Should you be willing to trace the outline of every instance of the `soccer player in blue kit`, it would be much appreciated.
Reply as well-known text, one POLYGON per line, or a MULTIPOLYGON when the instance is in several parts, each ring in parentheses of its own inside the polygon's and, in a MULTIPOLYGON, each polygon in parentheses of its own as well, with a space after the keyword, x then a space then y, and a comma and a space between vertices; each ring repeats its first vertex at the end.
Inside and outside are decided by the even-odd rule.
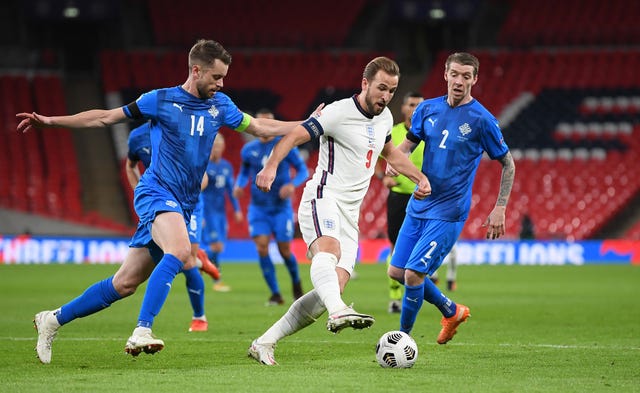
MULTIPOLYGON (((405 288, 400 319, 400 330, 410 334, 424 299, 435 306, 443 315, 441 322, 442 328, 436 341, 440 344, 445 344, 453 338, 459 325, 469 317, 470 313, 468 306, 455 303, 444 295, 434 283, 424 278, 436 271, 458 239, 470 209, 473 181, 484 151, 491 159, 498 160, 502 166, 502 174, 496 204, 483 225, 487 227, 486 239, 496 239, 504 234, 505 212, 515 176, 514 162, 494 116, 471 96, 471 88, 478 80, 479 60, 469 53, 454 53, 446 59, 444 78, 447 82, 447 95, 426 100, 419 104, 413 115, 411 129, 398 148, 408 155, 421 140, 425 142, 422 170, 429 180, 432 192, 430 196, 420 200, 412 197, 407 205, 406 216, 398 236, 388 273, 389 277, 403 283, 405 288)), ((394 169, 388 166, 387 170, 393 175, 394 169)))
POLYGON ((217 41, 200 39, 190 50, 188 60, 188 78, 182 85, 149 91, 130 104, 109 110, 94 109, 67 116, 45 116, 35 113, 18 113, 18 132, 26 132, 33 128, 52 127, 75 128, 96 128, 132 120, 151 120, 152 161, 135 190, 134 205, 140 220, 123 263, 115 274, 88 287, 83 294, 53 311, 43 311, 35 315, 34 321, 38 334, 36 352, 41 362, 50 364, 52 343, 61 326, 78 318, 90 315, 135 292, 139 284, 149 279, 136 326, 125 345, 125 352, 135 356, 143 352, 152 354, 164 348, 164 342, 153 335, 151 328, 166 299, 175 276, 189 260, 191 249, 187 228, 200 193, 201 184, 214 140, 221 125, 258 136, 284 135, 301 122, 285 122, 268 119, 256 119, 240 111, 231 99, 221 91, 232 57, 217 41))
MULTIPOLYGON (((219 134, 216 138, 207 165, 206 173, 209 179, 208 184, 201 194, 204 199, 204 222, 203 241, 208 256, 217 267, 220 263, 220 257, 227 239, 228 229, 225 196, 229 198, 234 210, 234 218, 236 222, 242 221, 243 217, 239 201, 233 195, 234 174, 232 164, 222 157, 226 145, 223 135, 219 134)), ((226 293, 232 289, 218 277, 214 279, 213 290, 226 293)))
MULTIPOLYGON (((185 277, 187 291, 193 311, 193 316, 189 331, 208 331, 208 325, 204 308, 204 283, 197 264, 200 239, 202 235, 203 215, 203 201, 201 196, 192 214, 188 231, 191 244, 191 261, 181 270, 185 277)), ((151 124, 147 122, 129 132, 128 141, 128 151, 125 169, 130 186, 135 189, 141 177, 137 164, 141 162, 145 169, 150 166, 151 158, 151 124)), ((203 180, 203 186, 209 181, 203 180)), ((206 259, 200 263, 207 263, 206 259)))
MULTIPOLYGON (((297 260, 291 249, 291 244, 294 234, 293 209, 291 199, 296 188, 306 180, 309 174, 307 167, 297 147, 294 147, 283 160, 283 164, 278 166, 274 181, 269 192, 262 192, 253 181, 251 187, 251 201, 249 205, 247 214, 250 235, 255 242, 259 258, 259 263, 265 280, 271 292, 267 305, 281 305, 285 303, 281 294, 274 265, 269 254, 269 245, 272 233, 275 238, 281 256, 292 280, 292 289, 294 301, 303 295, 297 260), (296 171, 295 177, 291 179, 290 168, 296 171)), ((263 167, 275 145, 282 138, 268 137, 261 137, 251 141, 244 145, 241 151, 242 165, 234 189, 234 194, 239 197, 250 179, 254 179, 263 167)), ((274 118, 273 113, 264 108, 256 112, 256 118, 274 118)))

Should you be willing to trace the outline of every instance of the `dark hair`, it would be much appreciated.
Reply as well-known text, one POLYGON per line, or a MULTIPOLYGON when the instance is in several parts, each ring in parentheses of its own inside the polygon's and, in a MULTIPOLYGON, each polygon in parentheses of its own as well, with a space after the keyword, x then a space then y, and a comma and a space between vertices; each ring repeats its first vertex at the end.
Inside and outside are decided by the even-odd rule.
POLYGON ((451 63, 454 62, 463 65, 469 65, 474 67, 474 74, 473 72, 474 77, 478 75, 479 71, 479 60, 473 55, 469 53, 463 52, 458 52, 450 55, 447 59, 445 65, 445 71, 448 71, 451 63))
POLYGON ((215 41, 211 40, 200 39, 194 44, 189 53, 189 68, 196 64, 204 66, 212 64, 217 58, 226 65, 230 65, 232 60, 231 56, 221 44, 215 41))
POLYGON ((423 98, 423 96, 421 93, 414 91, 410 91, 406 93, 403 98, 403 103, 405 103, 411 98, 423 98))
POLYGON ((377 72, 381 70, 390 75, 395 76, 400 76, 400 72, 398 64, 393 60, 383 56, 377 57, 370 61, 366 66, 363 73, 364 78, 370 81, 374 78, 377 72))

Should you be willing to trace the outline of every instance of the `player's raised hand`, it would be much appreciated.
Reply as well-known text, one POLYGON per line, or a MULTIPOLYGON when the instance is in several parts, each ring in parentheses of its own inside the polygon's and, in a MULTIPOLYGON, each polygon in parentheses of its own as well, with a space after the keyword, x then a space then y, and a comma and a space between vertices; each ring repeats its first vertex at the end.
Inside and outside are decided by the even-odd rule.
POLYGON ((17 128, 18 132, 26 133, 28 131, 33 128, 39 128, 47 126, 47 117, 39 115, 35 112, 30 113, 19 113, 15 115, 20 121, 17 128))
POLYGON ((256 176, 256 185, 261 191, 265 192, 269 192, 272 184, 275 178, 276 168, 272 169, 266 165, 256 176))
POLYGON ((311 115, 311 117, 318 117, 321 115, 321 111, 324 107, 325 105, 326 104, 322 103, 318 105, 318 106, 311 115))

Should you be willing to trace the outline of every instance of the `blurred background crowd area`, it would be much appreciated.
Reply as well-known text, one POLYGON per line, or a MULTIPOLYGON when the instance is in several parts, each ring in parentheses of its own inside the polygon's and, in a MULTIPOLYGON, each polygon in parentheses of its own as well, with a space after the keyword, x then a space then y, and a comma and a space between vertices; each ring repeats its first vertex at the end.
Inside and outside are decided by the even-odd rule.
MULTIPOLYGON (((406 91, 419 91, 427 98, 445 94, 444 61, 452 51, 469 51, 480 59, 479 80, 472 94, 498 118, 517 165, 516 179, 507 213, 507 238, 518 238, 529 217, 535 238, 576 240, 613 238, 640 239, 640 22, 640 2, 625 0, 326 0, 320 3, 295 0, 172 1, 168 0, 11 0, 0 3, 0 190, 0 234, 73 232, 129 235, 137 222, 123 168, 128 131, 137 124, 88 131, 55 129, 18 135, 15 113, 34 111, 53 116, 94 108, 111 108, 126 104, 148 89, 178 85, 187 78, 187 51, 199 37, 220 41, 234 57, 223 89, 244 110, 250 113, 266 106, 281 120, 305 119, 317 104, 347 97, 360 90, 362 68, 374 56, 387 55, 398 61, 402 74, 399 90, 390 107, 396 122, 402 121, 399 106, 406 91)), ((462 234, 463 239, 480 239, 485 235, 481 225, 495 202, 501 167, 495 162, 483 159, 476 178, 471 214, 462 234)), ((363 204, 360 222, 362 238, 386 237, 386 190, 375 176, 363 204)), ((238 171, 243 136, 223 128, 228 145, 224 156, 238 171)), ((246 223, 230 222, 230 238, 248 238, 246 223)), ((311 171, 317 160, 317 150, 305 151, 311 171)), ((240 201, 246 210, 248 196, 240 201)))

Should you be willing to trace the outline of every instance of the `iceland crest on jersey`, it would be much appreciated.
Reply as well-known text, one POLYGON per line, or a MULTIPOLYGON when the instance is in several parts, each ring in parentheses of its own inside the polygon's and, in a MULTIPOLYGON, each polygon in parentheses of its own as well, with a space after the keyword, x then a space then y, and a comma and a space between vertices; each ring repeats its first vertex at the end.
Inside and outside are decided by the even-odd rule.
POLYGON ((218 116, 219 112, 219 110, 214 106, 216 105, 212 105, 208 112, 213 118, 216 118, 218 116))
POLYGON ((465 136, 471 132, 472 130, 468 123, 465 123, 459 127, 459 130, 463 136, 465 136))

